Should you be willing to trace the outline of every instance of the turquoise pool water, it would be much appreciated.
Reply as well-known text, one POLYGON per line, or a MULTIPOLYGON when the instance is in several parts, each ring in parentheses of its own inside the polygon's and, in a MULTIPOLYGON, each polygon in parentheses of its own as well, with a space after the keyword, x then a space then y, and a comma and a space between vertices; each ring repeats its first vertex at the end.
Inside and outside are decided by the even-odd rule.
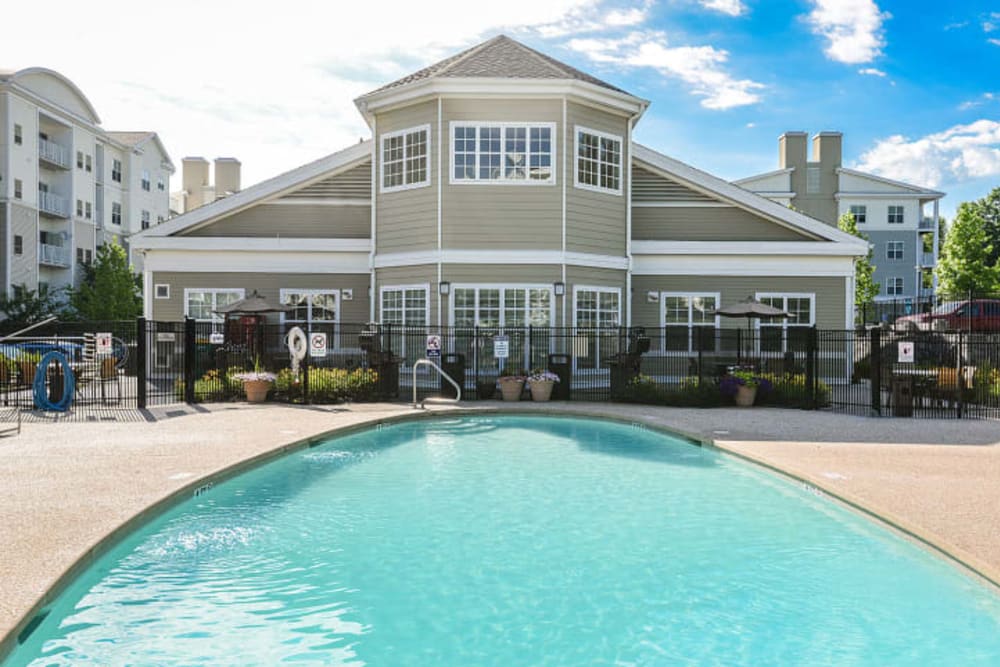
POLYGON ((303 450, 224 483, 174 508, 104 557, 58 600, 48 615, 5 664, 60 665, 558 665, 1000 665, 1000 596, 940 559, 807 489, 717 452, 628 425, 590 420, 503 416, 404 423, 346 436, 303 450))

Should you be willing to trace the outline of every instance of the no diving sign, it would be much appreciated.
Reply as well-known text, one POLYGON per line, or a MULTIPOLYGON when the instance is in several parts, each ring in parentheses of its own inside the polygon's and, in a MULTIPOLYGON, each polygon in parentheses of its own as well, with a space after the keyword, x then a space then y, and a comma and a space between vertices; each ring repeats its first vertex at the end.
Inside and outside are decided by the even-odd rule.
POLYGON ((426 342, 426 358, 431 359, 436 359, 441 357, 441 339, 439 335, 427 335, 426 342))
POLYGON ((898 363, 914 363, 915 359, 914 348, 914 342, 898 342, 898 363))
POLYGON ((311 333, 309 336, 309 349, 310 357, 317 358, 322 358, 327 356, 327 333, 311 333))

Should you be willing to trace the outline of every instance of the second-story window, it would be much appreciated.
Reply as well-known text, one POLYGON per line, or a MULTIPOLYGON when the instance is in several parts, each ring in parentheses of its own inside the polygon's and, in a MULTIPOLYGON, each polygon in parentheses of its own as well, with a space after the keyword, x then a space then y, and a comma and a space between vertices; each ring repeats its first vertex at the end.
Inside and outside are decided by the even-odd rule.
POLYGON ((122 213, 121 203, 117 202, 113 202, 111 212, 111 223, 115 225, 121 225, 122 213))
POLYGON ((83 201, 77 198, 76 203, 76 217, 82 218, 84 214, 84 210, 83 201))
POLYGON ((14 198, 19 200, 22 199, 23 193, 23 184, 22 180, 18 179, 14 179, 14 198))
POLYGON ((122 162, 117 159, 113 159, 112 164, 112 170, 111 177, 113 181, 120 183, 122 182, 122 162))
POLYGON ((93 212, 92 203, 88 201, 89 202, 85 202, 85 218, 89 220, 93 218, 93 212))
POLYGON ((850 205, 850 212, 854 219, 857 224, 862 224, 866 223, 866 205, 850 205))
POLYGON ((890 260, 898 260, 903 259, 904 245, 903 241, 888 241, 886 247, 886 258, 890 260))
POLYGON ((554 183, 555 124, 551 123, 452 123, 452 182, 472 182, 548 184, 554 183))
POLYGON ((603 133, 577 126, 576 131, 576 187, 618 194, 622 194, 621 175, 622 153, 622 137, 603 133))
POLYGON ((141 188, 145 191, 151 191, 151 186, 150 175, 148 170, 143 170, 141 180, 141 188))
POLYGON ((13 129, 14 137, 13 135, 14 144, 19 145, 23 145, 23 130, 21 124, 15 124, 13 129))
POLYGON ((150 212, 146 210, 141 210, 141 228, 144 230, 150 228, 150 212))
POLYGON ((82 151, 77 151, 76 156, 76 162, 77 168, 82 169, 84 168, 84 155, 82 151))
POLYGON ((888 213, 887 222, 890 224, 903 224, 904 220, 904 206, 896 206, 890 205, 888 208, 888 213))
POLYGON ((158 191, 165 191, 166 188, 164 179, 160 176, 157 181, 157 187, 158 191))
POLYGON ((86 153, 85 158, 85 169, 88 173, 92 171, 92 156, 86 153))
POLYGON ((413 188, 429 185, 428 150, 430 138, 430 125, 385 134, 381 136, 382 159, 382 191, 389 191, 413 188))

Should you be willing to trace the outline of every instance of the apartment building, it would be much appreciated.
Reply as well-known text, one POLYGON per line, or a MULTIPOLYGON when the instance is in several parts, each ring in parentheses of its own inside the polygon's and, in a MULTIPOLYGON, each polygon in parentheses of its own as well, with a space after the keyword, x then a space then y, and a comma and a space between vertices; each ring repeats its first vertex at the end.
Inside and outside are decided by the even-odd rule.
POLYGON ((219 157, 214 160, 214 183, 210 177, 210 164, 204 157, 184 157, 182 161, 182 190, 170 193, 170 207, 172 216, 189 212, 203 205, 239 192, 241 188, 241 162, 234 157, 219 157))
POLYGON ((874 280, 880 284, 880 293, 876 300, 925 299, 933 295, 936 287, 934 268, 938 260, 939 239, 938 234, 939 201, 946 193, 842 167, 842 134, 838 132, 821 132, 812 138, 812 161, 808 155, 808 138, 806 132, 786 132, 779 137, 779 170, 734 181, 737 185, 800 211, 833 226, 844 213, 852 213, 859 230, 867 235, 873 247, 874 280))
POLYGON ((79 277, 81 264, 92 261, 97 247, 113 237, 128 247, 131 236, 168 218, 169 179, 175 168, 156 132, 114 132, 104 130, 96 110, 75 83, 58 73, 44 68, 29 68, 11 72, 0 72, 0 253, 3 269, 0 273, 0 290, 8 294, 18 285, 33 289, 43 284, 56 289, 71 286, 79 277))
MULTIPOLYGON (((853 325, 853 259, 868 251, 865 243, 826 224, 634 142, 631 135, 649 102, 502 35, 356 99, 356 106, 372 130, 372 138, 201 207, 136 236, 133 247, 145 254, 145 313, 150 319, 218 321, 217 308, 254 291, 295 308, 277 317, 288 326, 375 321, 405 326, 562 327, 648 326, 668 329, 656 353, 688 356, 705 328, 740 327, 746 322, 718 318, 713 309, 753 295, 792 312, 795 318, 765 322, 770 349, 779 354, 796 334, 809 326, 843 329, 853 325)), ((601 349, 588 350, 593 368, 603 363, 601 349)), ((347 335, 332 347, 357 345, 347 335)))

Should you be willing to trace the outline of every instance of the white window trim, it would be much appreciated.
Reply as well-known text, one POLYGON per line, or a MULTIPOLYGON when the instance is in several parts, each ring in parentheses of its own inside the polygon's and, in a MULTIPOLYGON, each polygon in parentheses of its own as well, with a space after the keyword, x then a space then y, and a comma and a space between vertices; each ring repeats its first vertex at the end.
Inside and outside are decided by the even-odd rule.
MULTIPOLYGON (((601 193, 622 196, 625 177, 626 154, 625 156, 626 147, 622 136, 603 132, 579 125, 574 125, 573 156, 572 164, 574 176, 574 187, 580 189, 601 193), (617 190, 583 183, 579 182, 579 136, 581 132, 607 139, 617 140, 620 145, 619 162, 619 186, 617 190)), ((601 164, 599 159, 598 166, 601 164)))
POLYGON ((431 156, 432 150, 431 124, 426 124, 381 134, 379 146, 380 150, 378 157, 379 163, 379 192, 384 193, 390 193, 426 187, 430 185, 430 180, 432 164, 431 156), (385 144, 387 139, 404 136, 403 145, 403 177, 405 182, 407 154, 407 146, 405 135, 421 131, 426 131, 426 162, 425 179, 419 182, 388 187, 384 185, 384 166, 385 144))
POLYGON ((903 296, 905 293, 905 278, 898 276, 892 276, 886 278, 886 296, 903 296), (889 292, 890 284, 894 284, 898 280, 900 287, 898 292, 889 292))
MULTIPOLYGON (((380 287, 379 292, 378 311, 380 324, 385 324, 383 309, 384 300, 383 296, 386 291, 403 291, 405 300, 405 290, 422 290, 425 294, 425 325, 412 325, 405 323, 401 326, 405 327, 412 326, 430 326, 430 283, 423 283, 421 284, 389 285, 384 285, 380 287)), ((405 317, 406 308, 404 304, 403 312, 405 317)))
POLYGON ((577 322, 578 300, 578 293, 581 291, 594 291, 600 293, 614 293, 618 295, 618 326, 622 326, 622 303, 621 288, 614 287, 587 285, 575 285, 573 289, 572 327, 574 330, 578 329, 577 322))
POLYGON ((155 284, 153 292, 155 299, 170 299, 170 284, 155 284), (166 289, 166 293, 161 296, 160 291, 161 287, 166 289))
MULTIPOLYGON (((549 327, 555 327, 555 297, 552 284, 518 283, 453 283, 450 288, 449 301, 449 327, 455 327, 455 301, 454 294, 457 289, 471 289, 482 290, 497 289, 502 291, 506 289, 539 290, 546 290, 549 294, 549 327)), ((476 318, 478 327, 479 313, 479 303, 477 294, 476 307, 476 318)), ((510 328, 515 325, 499 324, 497 328, 510 328)), ((500 309, 501 316, 505 309, 502 303, 500 309)), ((527 328, 527 324, 517 328, 527 328)))
POLYGON ((887 205, 886 212, 886 224, 899 225, 905 224, 906 217, 905 212, 905 206, 901 205, 887 205), (893 209, 898 209, 898 215, 902 218, 898 222, 890 220, 893 216, 893 209))
MULTIPOLYGON (((714 297, 717 309, 721 304, 721 292, 660 291, 660 305, 659 326, 665 330, 669 327, 681 328, 681 324, 669 324, 665 323, 666 307, 666 297, 684 297, 688 298, 703 297, 714 297)), ((693 325, 691 319, 691 305, 689 304, 688 322, 687 326, 688 332, 688 351, 666 350, 666 336, 661 336, 661 351, 664 356, 688 356, 694 351, 692 343, 692 331, 695 326, 702 327, 708 325, 693 325)), ((714 328, 717 330, 721 328, 721 316, 716 314, 714 320, 714 328)))
MULTIPOLYGON (((339 324, 341 320, 341 309, 342 297, 340 289, 314 288, 281 288, 279 291, 279 303, 284 305, 286 295, 290 293, 306 295, 314 295, 321 294, 326 295, 331 294, 335 296, 336 302, 336 319, 332 320, 321 320, 315 321, 319 324, 339 324)), ((303 322, 308 325, 313 323, 311 316, 311 304, 308 305, 309 316, 307 320, 291 320, 291 322, 298 323, 303 322)), ((280 312, 280 321, 283 326, 288 321, 286 312, 280 312)))
MULTIPOLYGON (((189 317, 189 295, 193 292, 205 292, 214 294, 223 293, 237 293, 240 299, 245 298, 245 289, 241 288, 184 288, 184 314, 185 318, 189 317)), ((217 322, 211 319, 195 319, 199 322, 217 322)), ((213 302, 216 300, 213 297, 213 302)))
MULTIPOLYGON (((787 329, 790 323, 793 326, 814 326, 816 317, 816 293, 781 292, 756 292, 755 299, 760 300, 766 298, 781 298, 785 299, 794 298, 806 298, 810 300, 810 315, 809 322, 804 324, 797 319, 785 318, 779 320, 783 329, 787 329)), ((755 328, 759 330, 763 322, 758 317, 755 321, 755 328)), ((774 324, 763 323, 765 327, 772 326, 777 326, 774 324)))
POLYGON ((905 243, 902 241, 886 241, 886 261, 900 261, 903 259, 902 255, 905 254, 905 243), (901 257, 894 257, 890 256, 890 247, 894 244, 899 244, 901 257))
MULTIPOLYGON (((449 125, 450 141, 449 184, 456 185, 519 186, 553 186, 557 184, 557 134, 555 122, 506 122, 470 120, 466 121, 450 121, 449 125), (551 154, 551 178, 545 180, 521 179, 482 179, 478 178, 479 160, 479 141, 477 132, 476 145, 476 165, 475 169, 476 177, 469 179, 459 179, 455 177, 455 131, 457 127, 497 127, 503 129, 510 127, 528 129, 528 141, 530 150, 530 128, 550 128, 551 154)), ((504 154, 503 145, 505 132, 501 131, 501 159, 502 167, 504 154)))
POLYGON ((868 213, 867 209, 867 205, 863 204, 854 204, 850 205, 849 204, 846 212, 854 217, 855 217, 856 224, 867 224, 867 217, 868 213), (856 220, 857 213, 864 215, 865 219, 860 221, 856 220), (854 208, 863 209, 855 213, 854 208))

